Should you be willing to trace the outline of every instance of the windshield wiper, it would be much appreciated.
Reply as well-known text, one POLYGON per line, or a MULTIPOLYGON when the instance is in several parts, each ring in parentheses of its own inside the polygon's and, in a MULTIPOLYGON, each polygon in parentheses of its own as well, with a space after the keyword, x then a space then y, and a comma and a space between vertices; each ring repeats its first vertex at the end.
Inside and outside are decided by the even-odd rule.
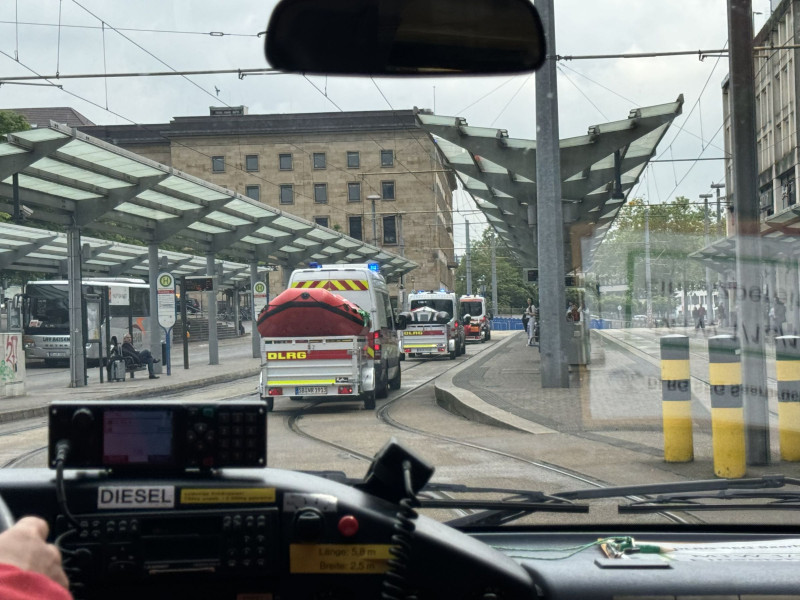
MULTIPOLYGON (((800 486, 800 479, 786 477, 782 475, 768 475, 764 477, 733 480, 721 479, 609 487, 601 487, 554 493, 549 495, 538 492, 520 492, 548 498, 546 505, 552 507, 561 506, 558 501, 573 501, 620 497, 630 497, 635 502, 618 507, 619 513, 652 512, 661 512, 669 510, 740 510, 744 509, 789 510, 800 508, 800 492, 761 492, 759 497, 757 490, 777 489, 787 486, 800 486), (776 502, 765 504, 695 504, 690 500, 710 497, 736 499, 774 498, 776 502), (717 494, 703 494, 703 492, 720 492, 717 494), (653 495, 657 498, 639 498, 653 495)), ((521 503, 510 501, 490 510, 450 521, 446 524, 456 527, 496 525, 506 523, 525 516, 534 511, 525 511, 521 503)), ((576 507, 589 508, 584 505, 572 505, 576 507)), ((472 491, 471 487, 463 491, 472 491)), ((520 490, 514 490, 515 495, 520 490)))

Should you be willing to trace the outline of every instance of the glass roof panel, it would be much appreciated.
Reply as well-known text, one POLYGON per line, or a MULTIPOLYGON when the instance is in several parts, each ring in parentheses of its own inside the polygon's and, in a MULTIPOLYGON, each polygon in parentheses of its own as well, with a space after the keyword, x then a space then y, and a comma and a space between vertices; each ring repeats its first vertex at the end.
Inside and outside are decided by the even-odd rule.
POLYGON ((189 228, 198 231, 215 234, 218 233, 225 233, 230 230, 223 228, 214 226, 206 223, 200 222, 195 222, 187 226, 189 228))
POLYGON ((87 184, 97 186, 104 189, 116 189, 124 187, 130 187, 132 184, 120 179, 116 179, 59 161, 54 160, 48 157, 44 157, 33 164, 32 167, 50 173, 78 181, 87 184))
POLYGON ((246 236, 241 239, 242 242, 259 245, 257 244, 265 244, 272 243, 272 241, 264 238, 260 238, 252 236, 246 236))
POLYGON ((118 211, 123 213, 130 214, 146 218, 157 220, 164 220, 172 218, 177 218, 175 215, 161 211, 152 208, 139 205, 128 202, 125 202, 115 207, 114 211, 118 211))
POLYGON ((28 141, 35 142, 47 141, 57 139, 62 139, 69 136, 54 129, 47 127, 43 128, 37 128, 13 133, 14 136, 28 141))
POLYGON ((73 140, 58 150, 59 154, 94 163, 107 169, 131 176, 136 177, 159 175, 163 173, 162 171, 138 161, 81 140, 73 140))
MULTIPOLYGON (((60 184, 47 181, 21 173, 18 178, 20 187, 52 195, 63 198, 75 200, 84 200, 101 198, 101 195, 86 192, 60 184)), ((4 183, 12 184, 10 176, 4 183)))
POLYGON ((208 201, 213 200, 218 200, 231 197, 232 193, 223 193, 202 185, 177 176, 172 176, 159 183, 160 187, 204 200, 208 201))
POLYGON ((309 229, 314 226, 310 223, 301 221, 291 218, 284 216, 282 216, 273 221, 274 225, 287 228, 293 231, 299 231, 305 229, 309 229))
POLYGON ((319 228, 317 228, 305 234, 307 238, 319 241, 326 241, 338 239, 341 235, 319 228))
POLYGON ((256 233, 269 236, 275 238, 279 238, 293 235, 289 232, 284 231, 265 226, 263 226, 257 230, 256 233))
POLYGON ((230 214, 220 211, 215 211, 206 216, 208 219, 229 225, 236 226, 251 224, 252 222, 230 214))
POLYGON ((193 203, 158 192, 154 190, 146 190, 136 197, 142 200, 164 205, 164 206, 182 211, 195 210, 202 205, 193 203))
POLYGON ((435 136, 433 136, 435 142, 442 151, 449 162, 453 164, 462 164, 473 165, 474 161, 468 151, 462 147, 450 142, 446 139, 435 136))
POLYGON ((271 208, 266 205, 252 203, 238 198, 234 198, 224 206, 227 208, 257 218, 264 218, 277 215, 276 210, 271 208))
POLYGON ((10 143, 0 143, 0 156, 4 156, 16 154, 23 154, 29 152, 28 150, 12 144, 10 143))
POLYGON ((454 126, 458 124, 458 117, 444 116, 428 114, 417 114, 417 116, 423 124, 446 126, 454 126))

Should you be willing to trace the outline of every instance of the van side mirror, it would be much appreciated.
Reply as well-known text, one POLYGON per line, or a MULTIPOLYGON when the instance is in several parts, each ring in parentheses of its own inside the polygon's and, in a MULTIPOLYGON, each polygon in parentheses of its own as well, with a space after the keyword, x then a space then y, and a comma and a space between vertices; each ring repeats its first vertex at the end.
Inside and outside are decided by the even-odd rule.
POLYGON ((486 318, 489 320, 492 320, 493 318, 493 316, 491 312, 489 312, 486 314, 486 318))

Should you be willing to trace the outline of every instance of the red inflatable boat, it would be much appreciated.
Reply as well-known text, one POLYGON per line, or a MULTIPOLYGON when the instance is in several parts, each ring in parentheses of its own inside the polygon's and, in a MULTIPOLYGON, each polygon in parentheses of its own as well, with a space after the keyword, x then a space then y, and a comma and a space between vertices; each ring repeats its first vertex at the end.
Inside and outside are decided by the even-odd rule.
POLYGON ((369 330, 369 315, 355 304, 346 299, 323 288, 315 288, 305 289, 289 288, 277 296, 260 314, 257 321, 258 331, 262 337, 285 337, 313 335, 321 336, 336 335, 366 335, 369 330))

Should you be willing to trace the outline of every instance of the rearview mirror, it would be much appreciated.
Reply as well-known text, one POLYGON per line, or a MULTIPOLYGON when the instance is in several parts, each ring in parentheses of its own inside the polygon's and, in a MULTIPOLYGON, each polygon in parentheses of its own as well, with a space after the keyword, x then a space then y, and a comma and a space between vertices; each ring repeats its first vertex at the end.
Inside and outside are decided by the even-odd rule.
POLYGON ((401 75, 492 74, 530 72, 539 67, 545 59, 544 33, 538 14, 529 0, 281 0, 273 11, 268 27, 265 45, 266 57, 271 66, 282 71, 316 74, 369 75, 401 75))

